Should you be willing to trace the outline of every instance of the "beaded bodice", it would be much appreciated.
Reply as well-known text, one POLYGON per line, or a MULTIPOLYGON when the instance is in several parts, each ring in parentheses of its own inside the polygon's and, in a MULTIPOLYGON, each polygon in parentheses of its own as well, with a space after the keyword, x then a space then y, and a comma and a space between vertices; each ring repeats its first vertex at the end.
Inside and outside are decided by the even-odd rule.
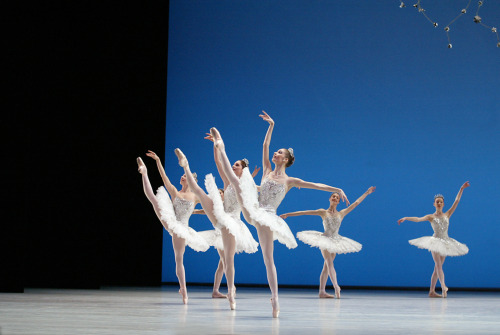
POLYGON ((342 220, 341 215, 339 214, 328 214, 324 217, 323 222, 323 224, 325 232, 324 235, 327 236, 332 237, 338 235, 338 233, 342 220))
POLYGON ((176 219, 180 222, 186 225, 188 225, 188 221, 190 217, 193 212, 195 206, 194 202, 178 197, 176 197, 173 203, 174 211, 175 211, 176 219))
POLYGON ((240 215, 241 209, 239 202, 238 203, 236 192, 232 184, 230 184, 226 189, 224 193, 224 210, 226 213, 240 215))
POLYGON ((259 203, 259 207, 263 208, 268 211, 275 212, 277 208, 280 204, 284 198, 286 194, 286 186, 273 180, 266 178, 264 182, 260 185, 259 203))
POLYGON ((434 217, 432 221, 431 220, 431 225, 434 231, 434 237, 443 238, 448 238, 448 234, 449 218, 445 215, 441 217, 440 218, 434 217))

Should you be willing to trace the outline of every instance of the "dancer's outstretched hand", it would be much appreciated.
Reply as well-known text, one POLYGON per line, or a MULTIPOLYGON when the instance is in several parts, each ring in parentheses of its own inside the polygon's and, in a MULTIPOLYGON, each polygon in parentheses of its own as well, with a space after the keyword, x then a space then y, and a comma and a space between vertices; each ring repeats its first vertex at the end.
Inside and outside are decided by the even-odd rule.
POLYGON ((274 122, 272 118, 264 111, 261 112, 264 113, 259 115, 263 120, 267 121, 270 125, 274 125, 274 122))
POLYGON ((368 194, 370 194, 374 192, 376 188, 377 187, 373 186, 369 188, 366 192, 368 194))
POLYGON ((157 161, 160 159, 153 151, 149 150, 148 151, 146 154, 147 156, 152 158, 157 161))
POLYGON ((399 225, 406 220, 406 217, 402 218, 397 221, 398 222, 398 226, 399 225))
POLYGON ((348 207, 350 204, 349 200, 348 199, 343 190, 340 190, 340 196, 343 202, 344 201, 348 207))
POLYGON ((209 141, 214 142, 214 138, 213 137, 210 133, 206 133, 206 136, 203 138, 209 140, 209 141))
POLYGON ((283 219, 285 219, 289 216, 286 214, 282 214, 279 216, 283 219))
POLYGON ((462 186, 461 189, 464 189, 470 186, 470 182, 469 181, 465 182, 462 186))
POLYGON ((253 173, 252 171, 252 176, 253 178, 257 175, 261 168, 257 166, 255 166, 253 173))

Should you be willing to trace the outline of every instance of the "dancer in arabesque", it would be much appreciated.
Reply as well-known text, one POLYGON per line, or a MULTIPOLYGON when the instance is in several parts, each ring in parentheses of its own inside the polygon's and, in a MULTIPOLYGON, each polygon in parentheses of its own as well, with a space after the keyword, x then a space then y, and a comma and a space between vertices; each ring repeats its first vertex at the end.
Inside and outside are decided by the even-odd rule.
POLYGON ((372 186, 360 197, 348 207, 340 211, 336 210, 340 200, 340 194, 336 192, 332 193, 329 199, 330 205, 328 209, 306 210, 286 213, 279 216, 284 219, 290 217, 306 215, 316 215, 321 217, 323 221, 324 232, 314 231, 302 231, 297 233, 297 238, 303 242, 309 245, 320 249, 324 259, 323 268, 320 277, 319 298, 333 298, 334 296, 326 293, 326 283, 329 276, 334 288, 336 298, 340 298, 340 287, 337 281, 337 275, 334 266, 334 260, 337 254, 341 254, 354 252, 358 252, 363 248, 361 244, 353 240, 340 235, 338 232, 343 219, 348 214, 362 202, 367 196, 375 191, 375 187, 372 186))
POLYGON ((223 170, 230 182, 235 188, 236 194, 246 220, 256 227, 263 255, 268 281, 272 295, 271 300, 273 318, 279 316, 278 286, 277 274, 273 254, 274 247, 273 242, 275 238, 289 248, 295 248, 297 244, 293 235, 285 221, 276 215, 276 210, 288 191, 293 187, 314 189, 331 192, 338 192, 342 200, 348 202, 347 198, 341 189, 323 184, 304 181, 298 178, 290 177, 285 173, 286 168, 292 165, 295 159, 293 149, 280 149, 273 154, 272 161, 275 165, 274 171, 269 158, 269 149, 274 122, 268 114, 264 112, 260 117, 270 124, 263 145, 263 175, 260 188, 260 194, 257 199, 257 188, 248 170, 244 169, 241 179, 236 176, 225 151, 225 146, 218 130, 212 127, 211 132, 214 142, 214 146, 220 151, 223 170))
POLYGON ((456 209, 460 201, 464 189, 471 185, 467 180, 461 187, 451 208, 447 211, 443 213, 444 203, 444 196, 440 194, 435 195, 434 200, 434 206, 436 210, 433 214, 429 214, 422 217, 404 217, 398 220, 398 225, 406 220, 416 222, 429 221, 434 232, 433 236, 426 236, 408 241, 409 243, 422 249, 428 249, 431 253, 435 264, 431 279, 429 297, 441 297, 446 298, 448 289, 445 283, 445 277, 443 269, 443 264, 447 256, 459 256, 467 254, 469 250, 467 246, 448 236, 449 219, 456 209), (441 285, 442 294, 440 295, 435 291, 438 278, 441 285))
POLYGON ((206 251, 209 247, 208 243, 194 230, 188 226, 188 222, 191 215, 198 200, 193 192, 189 188, 185 174, 181 178, 180 183, 182 187, 180 191, 172 184, 167 176, 159 158, 154 152, 148 151, 147 155, 155 160, 159 171, 165 186, 159 188, 156 195, 154 194, 147 173, 147 169, 144 163, 140 157, 137 158, 138 170, 142 177, 144 191, 146 196, 151 203, 157 216, 164 227, 172 237, 172 243, 175 255, 176 273, 180 287, 179 292, 182 296, 184 305, 188 303, 188 299, 183 258, 186 244, 196 251, 206 251))
MULTIPOLYGON (((247 227, 243 224, 241 225, 232 218, 229 214, 224 211, 224 206, 215 182, 213 175, 210 174, 205 177, 205 185, 209 193, 205 193, 197 183, 190 170, 189 164, 187 159, 181 150, 177 148, 175 152, 179 160, 179 165, 184 168, 188 184, 200 201, 205 213, 215 228, 221 230, 224 253, 224 271, 228 288, 227 298, 232 311, 236 308, 234 280, 235 275, 234 260, 235 253, 244 251, 248 253, 253 253, 257 251, 258 244, 254 239, 247 227)), ((228 195, 224 194, 227 200, 228 195)))

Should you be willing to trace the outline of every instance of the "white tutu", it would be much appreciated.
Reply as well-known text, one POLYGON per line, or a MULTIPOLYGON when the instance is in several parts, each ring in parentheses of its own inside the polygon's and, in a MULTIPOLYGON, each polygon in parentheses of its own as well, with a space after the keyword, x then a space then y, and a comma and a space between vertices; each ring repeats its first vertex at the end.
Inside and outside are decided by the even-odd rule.
POLYGON ((432 236, 426 236, 415 239, 409 240, 410 244, 422 249, 426 249, 431 252, 436 252, 441 255, 446 256, 459 256, 467 254, 469 251, 468 247, 465 244, 461 243, 450 237, 440 238, 432 236))
POLYGON ((202 236, 201 236, 193 229, 187 225, 177 220, 172 202, 164 187, 160 187, 157 191, 156 196, 160 211, 160 220, 165 229, 172 235, 174 234, 178 237, 185 239, 187 245, 196 251, 205 252, 209 247, 209 245, 202 236))
POLYGON ((213 205, 213 213, 217 220, 217 228, 221 229, 226 228, 230 234, 234 236, 236 244, 235 252, 238 253, 242 252, 251 253, 255 253, 258 249, 258 242, 253 237, 247 226, 245 224, 239 217, 239 212, 230 214, 225 212, 223 203, 212 173, 205 176, 205 186, 208 192, 209 197, 212 199, 213 205))
POLYGON ((243 201, 242 205, 250 215, 250 219, 245 217, 250 224, 255 225, 255 223, 268 227, 273 231, 274 239, 285 245, 290 249, 297 247, 297 243, 292 232, 286 222, 275 213, 269 212, 259 206, 257 187, 250 173, 247 168, 244 168, 240 181, 241 194, 243 201))
POLYGON ((298 233, 297 234, 297 238, 303 242, 313 247, 316 247, 322 250, 326 250, 331 253, 342 254, 346 253, 359 252, 362 248, 361 244, 351 239, 342 236, 338 234, 331 236, 326 236, 322 233, 317 231, 303 231, 298 233))
POLYGON ((224 250, 221 232, 220 231, 219 229, 216 229, 212 230, 202 231, 198 232, 206 241, 210 246, 212 246, 217 249, 222 251, 224 250))

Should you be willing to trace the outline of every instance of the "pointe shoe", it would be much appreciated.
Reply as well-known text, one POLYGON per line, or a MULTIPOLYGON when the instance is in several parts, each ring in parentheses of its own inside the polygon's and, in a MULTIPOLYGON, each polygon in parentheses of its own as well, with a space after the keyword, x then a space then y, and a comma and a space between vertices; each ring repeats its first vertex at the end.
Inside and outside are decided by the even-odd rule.
POLYGON ((212 127, 210 130, 210 135, 211 133, 214 142, 214 146, 217 148, 221 148, 225 145, 224 144, 221 137, 219 132, 218 131, 215 127, 212 127))
POLYGON ((185 156, 182 151, 178 148, 176 148, 175 151, 176 156, 177 156, 179 161, 179 165, 182 167, 186 167, 188 164, 188 162, 185 156))
POLYGON ((280 313, 279 305, 278 300, 277 298, 273 299, 274 298, 271 298, 271 302, 273 311, 272 312, 273 318, 278 318, 280 313))
POLYGON ((339 286, 338 286, 336 287, 335 288, 335 298, 340 299, 340 292, 341 290, 339 286))
POLYGON ((231 310, 235 310, 236 309, 236 305, 235 298, 233 294, 228 293, 227 298, 229 302, 230 308, 231 310))
POLYGON ((182 297, 183 303, 184 304, 186 305, 188 302, 188 298, 186 290, 182 289, 179 289, 179 293, 182 297))
POLYGON ((448 287, 444 287, 443 289, 442 287, 442 296, 443 298, 447 298, 447 295, 448 287))
POLYGON ((147 171, 146 167, 144 163, 140 157, 139 156, 136 160, 138 165, 138 172, 141 174, 143 174, 147 172, 147 171))

